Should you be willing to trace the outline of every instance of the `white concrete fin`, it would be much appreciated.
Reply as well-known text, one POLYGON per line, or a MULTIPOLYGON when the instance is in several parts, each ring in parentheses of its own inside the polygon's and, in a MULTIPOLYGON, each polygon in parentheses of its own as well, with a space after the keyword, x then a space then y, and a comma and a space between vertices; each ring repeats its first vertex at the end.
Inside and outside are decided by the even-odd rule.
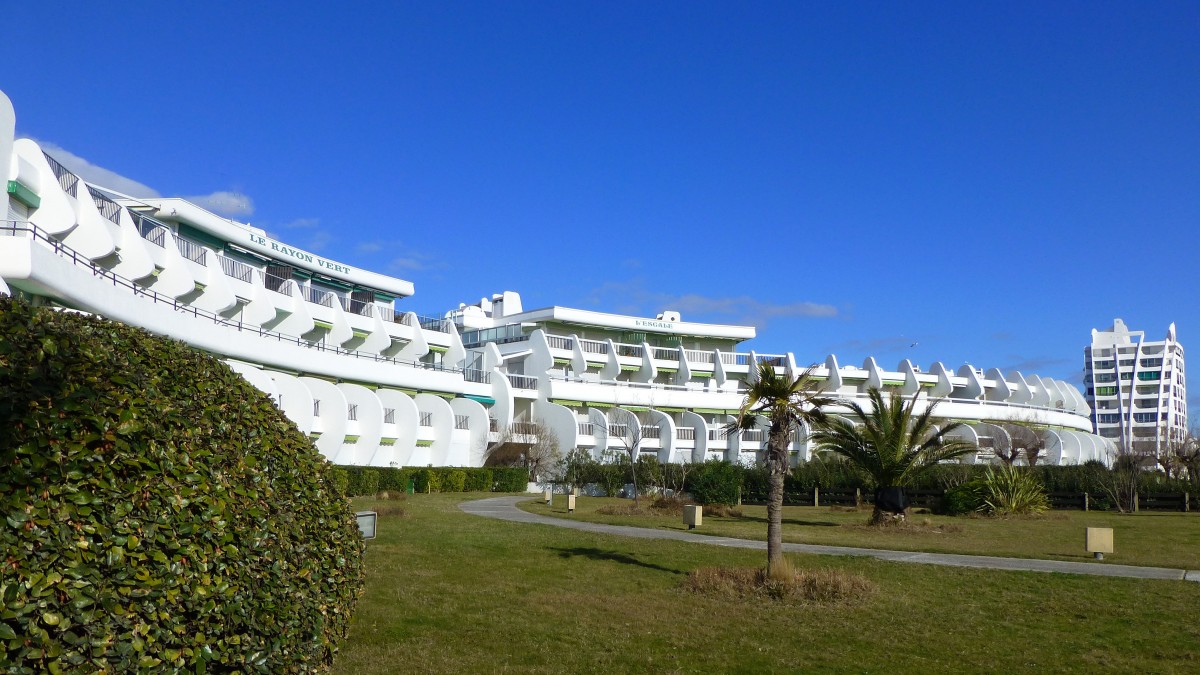
POLYGON ((616 380, 621 371, 619 361, 615 344, 612 339, 606 339, 607 349, 607 356, 605 364, 601 369, 599 373, 601 380, 611 381, 616 380))
POLYGON ((824 364, 828 374, 827 380, 821 391, 831 392, 837 392, 843 384, 843 379, 841 376, 839 364, 835 355, 829 354, 826 359, 824 364))
POLYGON ((906 396, 911 396, 917 394, 921 389, 920 382, 917 377, 915 368, 909 359, 902 359, 898 365, 897 370, 903 375, 904 381, 900 391, 906 396))
POLYGON ((876 361, 873 357, 869 356, 865 358, 862 368, 868 373, 865 383, 867 389, 872 388, 882 390, 884 385, 883 382, 884 376, 876 361))
POLYGON ((966 384, 961 397, 969 399, 977 400, 984 394, 984 387, 981 380, 973 366, 969 364, 964 364, 957 370, 957 376, 966 380, 966 384))
POLYGON ((1027 404, 1033 399, 1033 394, 1030 386, 1022 374, 1018 371, 1011 371, 1007 379, 1012 383, 1013 392, 1010 397, 1009 402, 1017 404, 1027 404))
POLYGON ((652 357, 652 351, 650 345, 646 342, 641 343, 642 357, 642 361, 641 368, 632 374, 632 379, 637 382, 648 383, 654 380, 657 375, 657 370, 652 357))
POLYGON ((954 386, 950 378, 950 373, 942 362, 935 362, 931 367, 929 372, 938 378, 937 383, 930 389, 929 393, 930 397, 935 397, 940 398, 948 396, 953 392, 954 386))
POLYGON ((994 381, 995 385, 989 388, 986 393, 986 399, 990 401, 1008 401, 1014 392, 1013 388, 1005 379, 999 368, 992 368, 986 374, 987 379, 994 381))
POLYGON ((450 343, 447 350, 442 359, 443 364, 455 368, 462 368, 466 359, 466 351, 457 327, 453 321, 445 320, 443 324, 450 343))
POLYGON ((408 343, 398 352, 397 357, 404 360, 415 361, 426 355, 429 351, 429 346, 424 334, 424 330, 420 327, 420 320, 414 312, 406 312, 403 317, 402 323, 408 326, 412 329, 412 337, 408 343))

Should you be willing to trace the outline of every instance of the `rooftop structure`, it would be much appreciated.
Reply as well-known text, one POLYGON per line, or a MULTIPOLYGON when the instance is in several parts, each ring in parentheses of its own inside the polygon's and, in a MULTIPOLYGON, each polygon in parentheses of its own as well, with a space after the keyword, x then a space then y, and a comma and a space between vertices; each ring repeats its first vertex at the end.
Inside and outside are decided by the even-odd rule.
MULTIPOLYGON (((641 450, 667 462, 694 462, 716 457, 747 464, 760 458, 766 426, 727 438, 719 429, 734 417, 762 362, 791 378, 814 361, 791 354, 760 354, 742 346, 756 335, 753 327, 692 323, 671 310, 644 318, 556 306, 526 311, 518 293, 509 291, 428 316, 407 309, 416 290, 411 282, 363 270, 272 239, 264 231, 216 215, 182 199, 132 199, 81 179, 28 139, 14 140, 15 116, 7 99, 0 93, 0 170, 6 171, 8 219, 0 222, 0 291, 40 304, 89 312, 184 341, 221 358, 265 393, 337 464, 378 466, 481 465, 487 445, 504 435, 524 439, 543 430, 554 434, 564 449, 583 448, 599 458, 622 449, 621 438, 634 424, 643 432, 641 450)), ((1076 387, 1053 379, 964 365, 952 370, 937 362, 924 369, 905 359, 888 371, 870 357, 860 366, 843 365, 831 354, 812 368, 825 391, 864 402, 869 387, 940 401, 938 415, 969 423, 957 432, 981 447, 975 461, 990 461, 992 445, 1006 422, 1031 423, 1046 440, 1046 462, 1072 463, 1109 458, 1113 444, 1091 433, 1090 407, 1076 387)), ((793 462, 809 459, 812 449, 803 429, 791 441, 793 462)))

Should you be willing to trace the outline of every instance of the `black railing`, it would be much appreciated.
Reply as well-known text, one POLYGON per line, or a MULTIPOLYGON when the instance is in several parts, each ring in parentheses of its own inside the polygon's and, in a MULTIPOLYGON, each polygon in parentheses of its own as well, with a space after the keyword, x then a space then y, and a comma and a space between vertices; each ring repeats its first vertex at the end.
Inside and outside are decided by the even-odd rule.
POLYGON ((51 156, 43 152, 45 158, 56 177, 61 188, 73 198, 77 198, 77 189, 80 179, 51 156))
POLYGON ((94 204, 102 215, 111 222, 115 224, 120 224, 119 215, 121 210, 121 206, 100 192, 89 186, 88 188, 94 204))
POLYGON ((226 275, 243 282, 251 283, 255 269, 250 265, 234 259, 222 256, 217 256, 223 271, 226 275))
POLYGON ((178 236, 176 238, 177 247, 182 256, 202 266, 206 266, 206 257, 207 251, 200 244, 178 236))

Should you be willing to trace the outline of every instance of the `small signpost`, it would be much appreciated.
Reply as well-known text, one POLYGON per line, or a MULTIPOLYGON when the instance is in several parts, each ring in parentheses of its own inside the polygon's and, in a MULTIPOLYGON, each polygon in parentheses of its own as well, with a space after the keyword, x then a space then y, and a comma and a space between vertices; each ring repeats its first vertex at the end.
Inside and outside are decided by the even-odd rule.
POLYGON ((702 513, 703 507, 700 505, 685 505, 683 508, 683 521, 690 531, 702 525, 702 513))
POLYGON ((1089 553, 1093 553, 1096 560, 1103 560, 1104 554, 1113 552, 1114 547, 1113 530, 1110 528, 1098 528, 1088 527, 1086 530, 1086 549, 1089 553))
POLYGON ((544 490, 544 500, 547 505, 551 504, 552 500, 552 489, 548 488, 544 490))
POLYGON ((576 494, 568 494, 568 512, 573 513, 576 507, 576 494))
POLYGON ((365 540, 370 540, 376 538, 376 530, 377 512, 371 511, 356 512, 357 524, 365 540))

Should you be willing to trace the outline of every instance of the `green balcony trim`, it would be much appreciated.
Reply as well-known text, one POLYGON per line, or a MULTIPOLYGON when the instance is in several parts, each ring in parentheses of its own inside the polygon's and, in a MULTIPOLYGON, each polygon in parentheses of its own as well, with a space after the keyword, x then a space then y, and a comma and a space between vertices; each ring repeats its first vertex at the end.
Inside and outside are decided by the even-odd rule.
POLYGON ((635 372, 641 369, 639 366, 625 365, 621 365, 621 372, 635 372))
POLYGON ((447 353, 449 348, 444 346, 432 344, 428 346, 429 351, 443 354, 447 353))
POLYGON ((685 408, 659 406, 655 409, 662 412, 681 413, 685 411, 685 408))
POLYGON ((434 441, 431 440, 416 440, 416 447, 431 447, 434 441))
POLYGON ((15 199, 26 206, 32 209, 36 209, 40 207, 41 199, 34 191, 18 181, 14 180, 10 180, 7 184, 7 192, 15 199))
POLYGON ((356 329, 352 329, 353 335, 358 338, 366 339, 369 335, 369 331, 355 328, 356 329))
POLYGON ((581 401, 561 399, 555 399, 551 398, 553 399, 549 399, 551 403, 571 407, 583 407, 584 403, 581 401))
POLYGON ((587 405, 588 407, 597 408, 611 408, 615 405, 611 403, 600 402, 588 402, 587 405))
POLYGON ((315 327, 324 329, 328 330, 332 330, 333 326, 332 323, 319 320, 313 320, 315 327))
POLYGON ((381 438, 379 444, 381 446, 394 446, 398 439, 394 438, 381 438))
POLYGON ((633 412, 644 412, 649 411, 649 407, 628 405, 619 406, 626 410, 633 412))

